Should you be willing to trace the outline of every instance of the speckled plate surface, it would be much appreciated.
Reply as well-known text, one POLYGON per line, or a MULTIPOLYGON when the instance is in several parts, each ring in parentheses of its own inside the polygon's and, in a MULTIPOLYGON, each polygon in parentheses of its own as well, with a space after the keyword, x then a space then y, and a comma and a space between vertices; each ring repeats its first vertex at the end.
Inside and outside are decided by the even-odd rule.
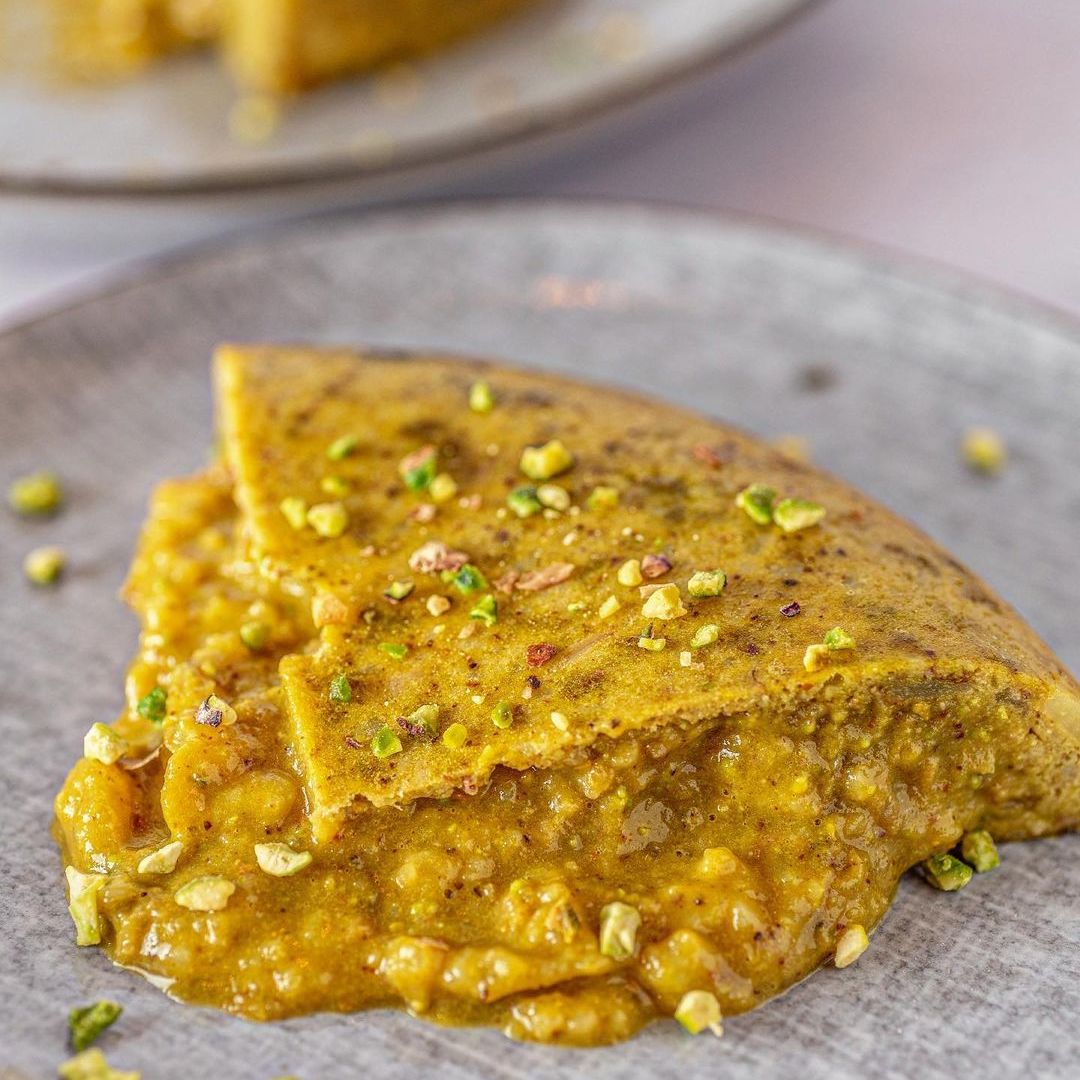
POLYGON ((512 1044, 493 1031, 436 1029, 396 1012, 316 1016, 265 1027, 174 1003, 136 976, 113 968, 98 951, 75 949, 49 824, 51 801, 91 722, 114 716, 137 628, 115 598, 153 482, 201 466, 212 435, 207 355, 221 339, 282 339, 429 347, 486 355, 648 390, 769 435, 803 433, 815 459, 919 522, 1013 601, 1075 670, 1080 664, 1080 427, 1080 330, 1062 319, 951 274, 773 227, 682 212, 600 205, 495 203, 321 219, 239 240, 135 276, 119 287, 0 336, 0 476, 53 466, 71 488, 70 507, 52 522, 23 523, 1 514, 0 617, 0 927, 0 1076, 45 1079, 64 1055, 66 1010, 100 997, 117 998, 128 1011, 100 1043, 116 1066, 142 1070, 145 1080, 265 1080, 288 1073, 304 1079, 443 1077, 737 1078, 798 1076, 803 1080, 891 1077, 1075 1077, 1080 1053, 1080 841, 1073 837, 1005 847, 1002 867, 957 894, 941 894, 909 878, 864 958, 843 973, 829 968, 754 1013, 728 1021, 723 1040, 686 1038, 673 1024, 654 1025, 630 1044, 588 1052, 512 1044), (1012 464, 996 481, 973 478, 957 460, 959 435, 974 422, 993 425, 1012 446, 1012 464), (71 573, 56 591, 36 592, 21 580, 18 563, 26 548, 58 542, 70 552, 71 573))
POLYGON ((459 46, 393 74, 350 80, 301 97, 284 110, 274 136, 258 142, 238 140, 229 123, 236 93, 215 58, 205 53, 177 57, 119 85, 80 88, 58 84, 42 75, 42 30, 30 0, 0 2, 0 187, 48 191, 151 192, 213 190, 347 176, 372 179, 463 162, 482 151, 572 128, 745 45, 809 5, 815 0, 552 0, 459 46))

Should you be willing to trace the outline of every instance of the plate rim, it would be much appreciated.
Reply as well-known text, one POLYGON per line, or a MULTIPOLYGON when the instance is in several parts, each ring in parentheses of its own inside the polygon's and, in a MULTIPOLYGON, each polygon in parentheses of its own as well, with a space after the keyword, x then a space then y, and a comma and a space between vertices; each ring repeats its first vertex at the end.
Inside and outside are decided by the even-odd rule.
POLYGON ((413 144, 412 149, 387 162, 366 164, 337 150, 306 162, 248 166, 222 170, 196 170, 172 177, 94 177, 58 176, 32 169, 22 173, 7 173, 0 166, 0 195, 103 198, 130 196, 155 200, 189 196, 286 191, 312 185, 348 181, 370 184, 397 178, 414 181, 427 172, 464 167, 478 159, 517 147, 529 149, 542 148, 544 141, 579 134, 701 74, 722 62, 733 60, 785 30, 790 25, 825 4, 825 0, 777 0, 785 6, 779 14, 767 18, 758 13, 734 36, 708 39, 700 46, 638 78, 631 78, 552 106, 524 110, 509 123, 475 130, 463 138, 430 137, 413 144))
POLYGON ((213 235, 179 243, 89 274, 73 284, 57 286, 0 317, 0 345, 36 326, 102 300, 196 270, 202 262, 238 249, 340 224, 344 226, 404 218, 415 220, 449 220, 457 216, 481 216, 487 212, 560 210, 569 213, 634 214, 651 218, 693 220, 712 230, 738 229, 811 244, 820 250, 847 259, 869 260, 876 268, 918 285, 929 286, 1062 335, 1080 347, 1080 313, 1021 288, 997 280, 985 273, 954 265, 942 257, 907 251, 892 244, 841 230, 752 211, 707 207, 679 201, 602 195, 507 195, 407 197, 377 204, 324 207, 258 222, 233 226, 213 235))

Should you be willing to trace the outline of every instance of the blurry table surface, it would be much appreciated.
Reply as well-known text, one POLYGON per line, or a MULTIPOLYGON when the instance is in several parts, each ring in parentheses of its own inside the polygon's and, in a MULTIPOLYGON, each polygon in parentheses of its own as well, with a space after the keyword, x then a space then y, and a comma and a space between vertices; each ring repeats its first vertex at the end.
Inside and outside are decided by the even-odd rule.
MULTIPOLYGON (((1073 0, 901 0, 830 0, 750 52, 556 146, 501 155, 438 183, 387 186, 379 197, 537 194, 651 199, 758 214, 875 241, 965 269, 1080 315, 1080 5, 1073 0)), ((358 202, 348 183, 274 194, 150 201, 0 197, 0 323, 17 320, 90 286, 102 273, 171 248, 260 221, 358 202)))

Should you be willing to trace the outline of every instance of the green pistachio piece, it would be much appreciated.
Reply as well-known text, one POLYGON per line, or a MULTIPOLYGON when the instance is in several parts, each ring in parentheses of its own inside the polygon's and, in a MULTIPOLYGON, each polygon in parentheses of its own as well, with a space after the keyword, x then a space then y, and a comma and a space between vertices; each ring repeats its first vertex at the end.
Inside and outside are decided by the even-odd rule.
POLYGON ((254 844, 256 860, 260 868, 269 875, 277 877, 285 877, 294 875, 310 865, 313 859, 312 853, 308 851, 298 852, 286 844, 277 842, 254 844))
POLYGON ((384 592, 384 596, 392 601, 400 601, 406 598, 413 592, 415 585, 413 581, 393 581, 384 592))
POLYGON ((347 676, 343 673, 336 676, 330 683, 329 696, 331 701, 339 703, 350 703, 353 699, 353 695, 351 685, 347 676))
POLYGON ((695 990, 683 995, 675 1011, 675 1018, 689 1034, 696 1035, 708 1029, 718 1037, 722 1034, 722 1016, 719 1003, 715 995, 707 991, 695 990))
POLYGON ((837 626, 826 632, 823 639, 823 643, 829 651, 840 651, 851 650, 856 647, 856 642, 854 638, 842 628, 837 626))
POLYGON ((384 725, 371 740, 371 750, 375 757, 381 759, 387 758, 402 751, 403 747, 400 738, 389 726, 384 725))
POLYGON ((239 629, 239 636, 243 644, 251 651, 258 652, 265 648, 269 640, 270 634, 270 627, 264 622, 254 620, 243 623, 239 629))
POLYGON ((773 509, 773 520, 785 533, 791 533, 812 527, 820 523, 826 515, 825 507, 817 503, 795 498, 786 498, 777 503, 773 509))
POLYGON ((111 1068, 104 1056, 98 1048, 90 1048, 58 1066, 59 1080, 141 1080, 141 1073, 132 1071, 122 1071, 111 1068))
POLYGON ((471 619, 483 622, 485 626, 493 626, 497 621, 497 603, 495 597, 491 594, 487 594, 478 600, 469 613, 471 619))
POLYGON ((101 1000, 90 1005, 72 1009, 69 1013, 68 1021, 71 1045, 76 1052, 84 1051, 95 1042, 98 1037, 119 1018, 123 1011, 122 1006, 115 1002, 107 1000, 101 1000))
POLYGON ((292 528, 298 531, 304 529, 307 523, 308 508, 305 499, 293 496, 282 499, 279 505, 280 511, 292 528))
POLYGON ((8 488, 8 501, 11 508, 20 516, 45 516, 57 512, 63 501, 63 492, 58 478, 54 473, 42 471, 17 478, 8 488))
POLYGON ((223 877, 211 875, 194 878, 178 889, 174 894, 174 899, 181 906, 192 911, 209 912, 224 910, 236 887, 234 883, 223 877))
POLYGON ((340 437, 330 444, 326 452, 329 459, 335 461, 340 461, 354 454, 359 444, 359 439, 356 435, 348 434, 340 437))
POLYGON ((973 874, 972 868, 964 862, 949 854, 934 855, 925 861, 922 866, 926 880, 937 889, 944 891, 955 891, 967 885, 973 874))
POLYGON ((568 470, 573 464, 573 457, 561 441, 555 438, 542 446, 527 447, 523 452, 520 463, 520 469, 530 479, 539 481, 550 479, 568 470))
POLYGON ((984 830, 977 830, 964 835, 961 844, 961 854, 964 861, 972 866, 977 873, 983 873, 994 869, 1000 865, 1000 857, 993 839, 990 833, 984 830))
POLYGON ((694 598, 709 598, 718 596, 726 586, 727 582, 726 574, 720 570, 712 570, 708 571, 696 571, 689 580, 687 588, 689 595, 694 598))
POLYGON ((163 722, 166 716, 167 702, 167 696, 164 689, 159 686, 150 691, 138 701, 136 708, 139 715, 155 724, 159 724, 163 722))
POLYGON ((511 492, 507 497, 507 506, 520 518, 526 518, 543 511, 543 505, 538 498, 537 487, 519 487, 511 492))
POLYGON ((487 414, 493 411, 495 403, 494 396, 490 386, 486 381, 480 380, 471 385, 469 393, 469 406, 472 411, 479 414, 487 414))
POLYGON ((633 907, 622 902, 615 901, 603 906, 600 915, 599 945, 601 954, 621 962, 631 959, 637 951, 637 936, 642 921, 639 912, 633 907))
POLYGON ((343 535, 349 523, 349 514, 343 503, 337 502, 315 504, 307 511, 307 521, 319 536, 326 538, 337 538, 343 535))
POLYGON ((737 507, 741 508, 756 523, 766 525, 772 522, 773 516, 773 506, 776 495, 775 489, 762 484, 752 484, 737 494, 735 501, 737 507))

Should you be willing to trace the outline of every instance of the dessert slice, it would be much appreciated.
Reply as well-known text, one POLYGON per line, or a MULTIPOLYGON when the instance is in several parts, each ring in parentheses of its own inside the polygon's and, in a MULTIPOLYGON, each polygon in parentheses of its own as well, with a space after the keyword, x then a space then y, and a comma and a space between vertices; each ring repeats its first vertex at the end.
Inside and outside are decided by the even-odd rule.
POLYGON ((224 43, 228 62, 239 82, 248 89, 273 93, 297 91, 394 60, 438 50, 453 41, 474 32, 523 7, 528 0, 308 0, 227 0, 224 43))
MULTIPOLYGON (((915 700, 950 685, 1020 696, 1042 717, 1068 713, 1076 687, 1041 644, 996 597, 921 534, 836 481, 730 429, 607 389, 429 358, 389 359, 297 350, 225 348, 217 359, 221 420, 252 552, 264 572, 310 600, 323 629, 320 649, 286 659, 282 674, 315 817, 334 820, 353 806, 393 804, 481 785, 499 764, 516 769, 553 766, 601 739, 673 726, 686 732, 769 706, 786 726, 856 691, 915 700), (412 737, 387 759, 355 754, 350 742, 368 744, 387 722, 387 700, 401 716, 435 701, 444 723, 465 728, 463 746, 412 737), (481 413, 467 407, 471 384, 496 380, 497 408, 481 413), (505 700, 515 719, 501 728, 472 699, 505 700), (327 697, 337 676, 355 686, 347 703, 327 697)), ((1065 757, 1054 771, 1069 777, 1076 764, 1065 757)))
POLYGON ((50 0, 54 29, 53 38, 59 64, 65 72, 83 78, 110 78, 129 74, 165 54, 211 40, 219 31, 223 0, 50 0))
POLYGON ((627 1037, 652 1018, 676 1016, 690 1031, 706 1030, 778 993, 831 958, 844 967, 861 953, 905 870, 932 858, 928 876, 949 889, 994 864, 993 842, 1073 829, 1080 819, 1080 688, 1013 612, 925 536, 842 484, 736 431, 647 399, 533 373, 443 358, 279 347, 223 348, 216 374, 225 463, 156 493, 127 591, 144 624, 121 721, 93 728, 55 806, 79 944, 103 944, 117 961, 168 981, 173 995, 262 1019, 398 1003, 440 1022, 496 1024, 513 1037, 590 1045, 627 1037))

